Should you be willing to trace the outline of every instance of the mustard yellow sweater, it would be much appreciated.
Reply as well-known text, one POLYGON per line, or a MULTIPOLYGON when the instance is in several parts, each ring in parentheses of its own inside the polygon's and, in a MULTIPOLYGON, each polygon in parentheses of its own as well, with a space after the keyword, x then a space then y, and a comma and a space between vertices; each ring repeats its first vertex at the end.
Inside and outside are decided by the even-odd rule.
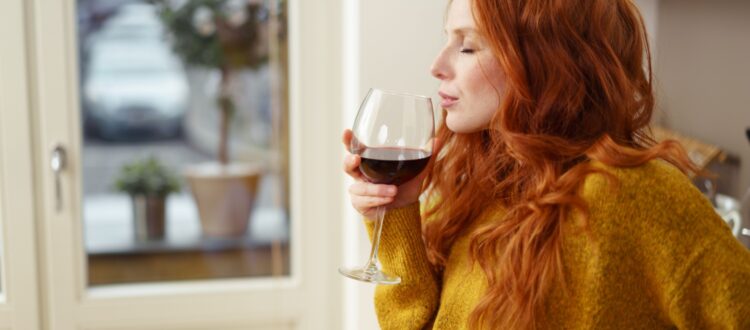
MULTIPOLYGON (((552 287, 545 304, 547 317, 539 322, 546 329, 750 329, 750 252, 733 237, 729 229, 715 213, 710 204, 681 172, 663 161, 653 161, 636 168, 613 168, 597 164, 615 175, 621 182, 619 193, 612 192, 602 174, 589 175, 581 191, 591 211, 590 226, 594 240, 574 229, 576 221, 564 223, 563 260, 568 289, 567 294, 559 287, 552 287)), ((468 317, 486 290, 486 278, 479 265, 469 265, 469 234, 483 223, 502 217, 502 206, 487 211, 453 243, 443 274, 434 274, 429 266, 421 234, 420 205, 415 203, 406 207, 388 211, 385 219, 379 256, 384 270, 402 278, 402 284, 376 287, 375 302, 377 315, 381 329, 466 329, 468 317)), ((372 222, 366 222, 367 229, 372 234, 372 222)))

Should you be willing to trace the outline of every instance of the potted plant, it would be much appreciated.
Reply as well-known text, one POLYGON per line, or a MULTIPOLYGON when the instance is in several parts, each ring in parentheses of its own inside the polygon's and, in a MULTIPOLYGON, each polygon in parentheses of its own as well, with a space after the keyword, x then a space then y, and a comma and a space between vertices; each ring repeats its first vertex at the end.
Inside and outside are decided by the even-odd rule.
POLYGON ((139 160, 123 165, 114 187, 119 191, 127 193, 131 196, 135 237, 137 241, 142 241, 163 239, 165 232, 165 207, 167 195, 180 191, 180 185, 178 179, 153 156, 143 160, 139 160))
POLYGON ((267 49, 262 46, 260 27, 264 9, 261 4, 245 0, 201 0, 183 1, 178 5, 174 5, 174 1, 151 0, 157 7, 161 18, 170 33, 173 49, 186 65, 220 71, 220 77, 216 102, 220 117, 218 128, 219 135, 217 148, 216 161, 189 166, 183 171, 197 205, 204 235, 211 237, 237 237, 245 234, 263 167, 260 162, 242 162, 230 161, 230 123, 235 107, 230 87, 237 74, 241 70, 258 68, 268 61, 267 49))

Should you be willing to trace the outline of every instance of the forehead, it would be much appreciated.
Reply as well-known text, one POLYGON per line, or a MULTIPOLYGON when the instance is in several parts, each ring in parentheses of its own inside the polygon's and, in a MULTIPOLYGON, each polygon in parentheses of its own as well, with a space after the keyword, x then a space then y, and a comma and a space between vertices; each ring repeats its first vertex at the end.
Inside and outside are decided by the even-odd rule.
POLYGON ((453 0, 449 6, 445 25, 446 32, 451 33, 455 32, 458 30, 475 29, 476 25, 472 13, 471 0, 453 0))

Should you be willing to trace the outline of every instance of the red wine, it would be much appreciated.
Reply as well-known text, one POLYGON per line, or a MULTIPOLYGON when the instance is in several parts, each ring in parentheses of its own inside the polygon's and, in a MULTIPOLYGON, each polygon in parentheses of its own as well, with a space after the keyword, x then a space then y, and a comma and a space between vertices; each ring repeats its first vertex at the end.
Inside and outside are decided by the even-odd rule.
POLYGON ((429 160, 431 154, 425 151, 416 149, 396 148, 367 148, 360 155, 361 157, 360 170, 369 181, 374 183, 400 185, 410 180, 422 172, 429 160))

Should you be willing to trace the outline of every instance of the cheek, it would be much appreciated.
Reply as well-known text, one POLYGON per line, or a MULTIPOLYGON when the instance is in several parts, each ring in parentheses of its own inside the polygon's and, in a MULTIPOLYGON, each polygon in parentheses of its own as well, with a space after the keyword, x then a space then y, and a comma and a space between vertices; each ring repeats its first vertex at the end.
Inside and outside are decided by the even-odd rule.
POLYGON ((477 65, 473 65, 472 67, 467 70, 465 75, 464 80, 465 87, 469 93, 473 94, 473 96, 480 96, 488 91, 492 89, 490 82, 487 78, 488 76, 483 71, 481 66, 477 65))
MULTIPOLYGON (((478 61, 468 62, 460 71, 464 73, 458 78, 461 91, 462 100, 458 108, 448 112, 446 124, 449 129, 457 133, 471 133, 486 129, 500 105, 505 86, 505 75, 498 65, 479 65, 478 61)), ((494 60, 483 58, 482 63, 492 63, 494 60)))
POLYGON ((505 91, 505 76, 498 64, 486 60, 482 63, 492 63, 481 66, 477 65, 469 74, 467 84, 474 95, 474 99, 478 102, 481 107, 482 112, 492 111, 493 112, 499 107, 501 98, 505 91))
POLYGON ((477 66, 467 73, 465 85, 469 98, 470 111, 474 121, 485 127, 493 117, 500 105, 505 86, 503 73, 497 66, 489 65, 483 67, 477 66))

